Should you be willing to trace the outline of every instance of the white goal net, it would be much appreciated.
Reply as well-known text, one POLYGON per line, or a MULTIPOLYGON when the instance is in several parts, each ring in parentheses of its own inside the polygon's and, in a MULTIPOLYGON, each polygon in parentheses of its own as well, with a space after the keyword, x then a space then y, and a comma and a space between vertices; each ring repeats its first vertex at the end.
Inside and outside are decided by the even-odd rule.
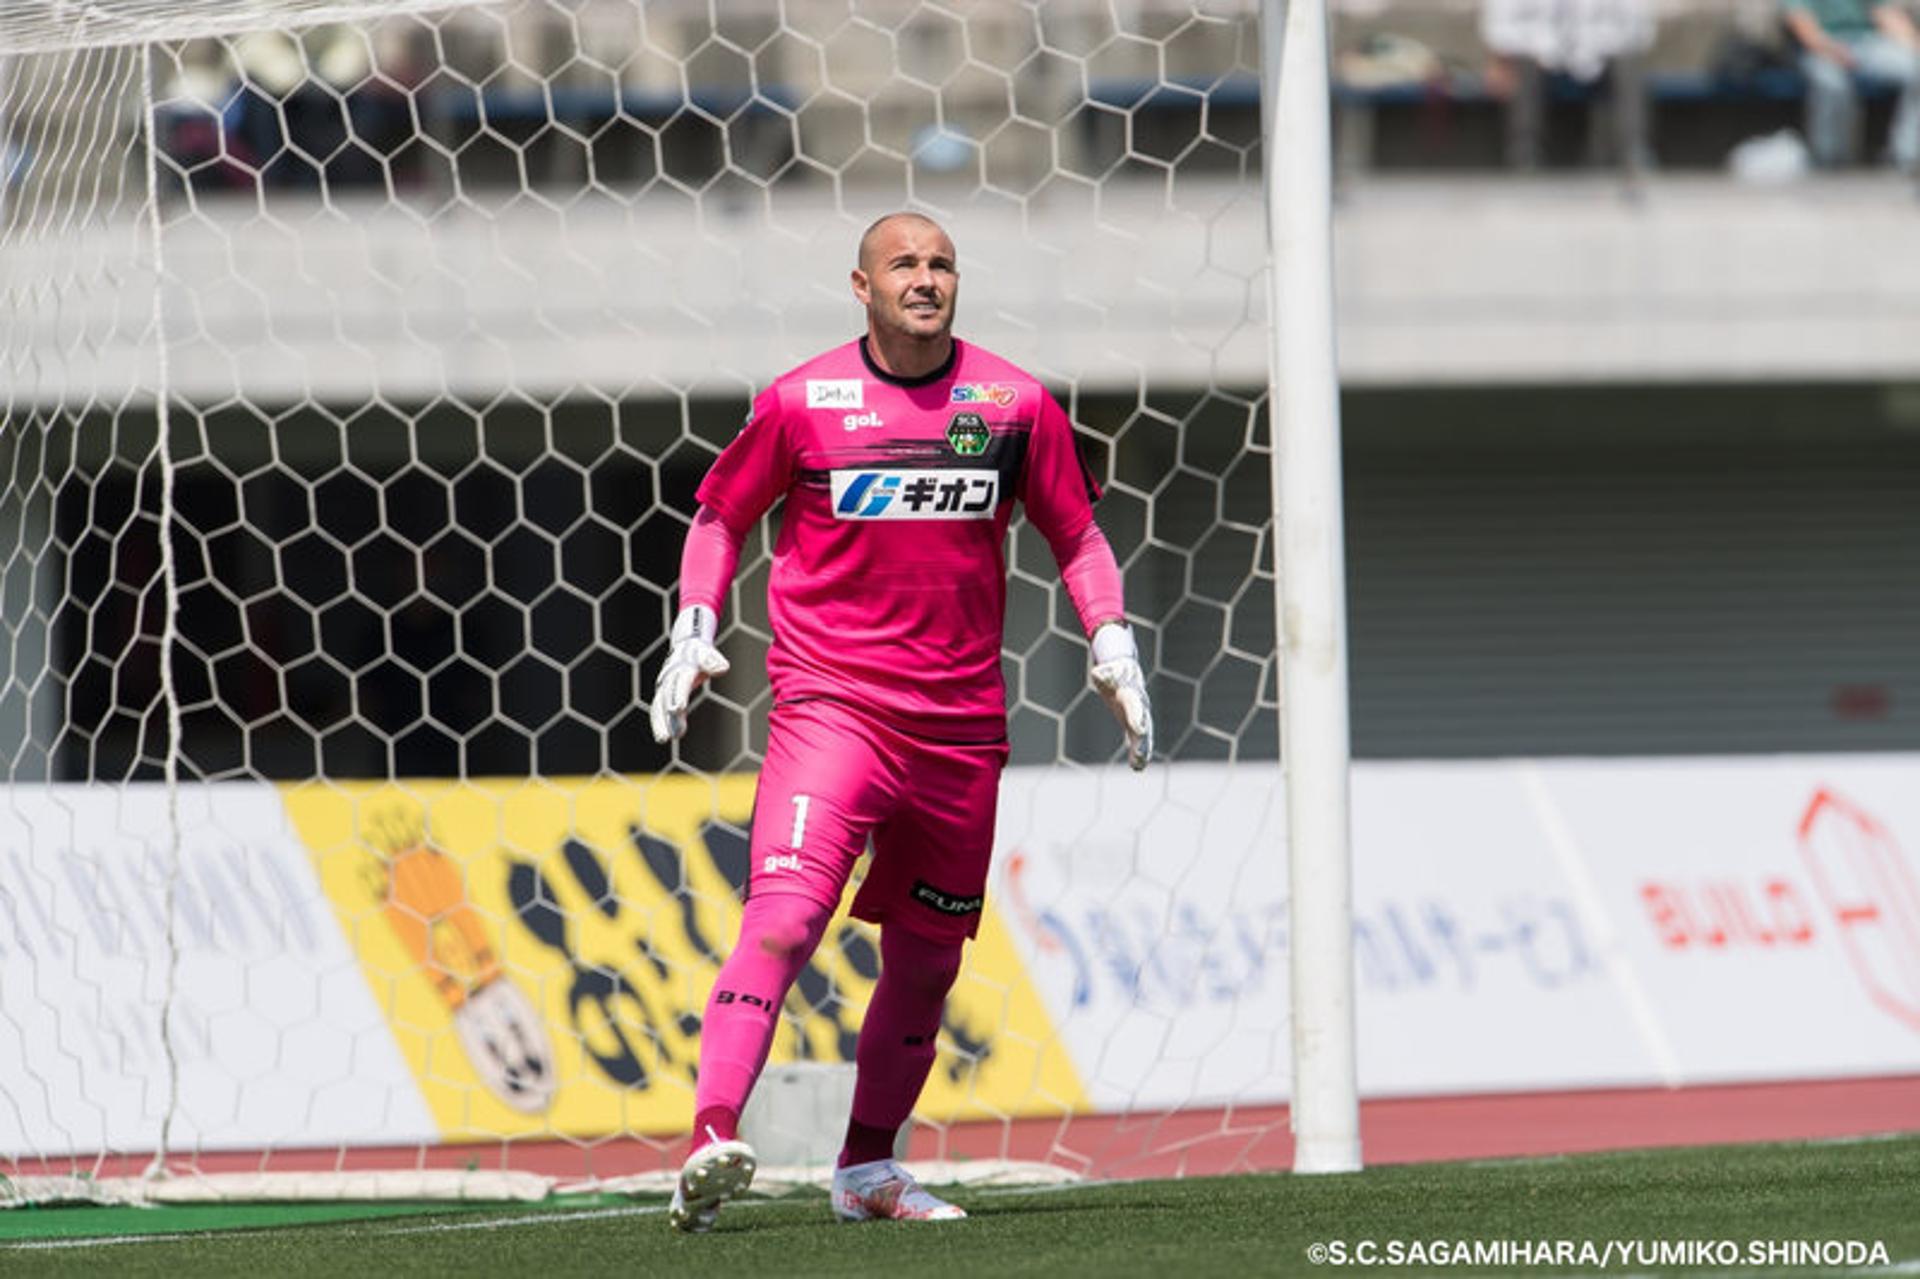
MULTIPOLYGON (((1164 763, 1130 776, 1044 540, 1016 524, 1005 656, 1013 746, 987 918, 954 998, 911 1141, 917 1156, 1025 1158, 1094 1174, 1241 1169, 1283 1162, 1287 1050, 1256 16, 1244 1, 540 0, 466 6, 41 2, 0 14, 0 1160, 10 1183, 167 1170, 178 1184, 232 1172, 494 1170, 604 1179, 671 1166, 688 1127, 702 1002, 737 925, 754 772, 765 733, 766 535, 749 542, 723 636, 735 672, 708 693, 678 751, 655 747, 644 724, 694 487, 758 388, 861 326, 845 282, 859 230, 883 211, 925 209, 952 229, 964 275, 957 330, 1048 380, 1079 427, 1148 667, 1164 763)), ((841 920, 789 999, 775 1062, 846 1063, 878 957, 868 928, 841 920)))

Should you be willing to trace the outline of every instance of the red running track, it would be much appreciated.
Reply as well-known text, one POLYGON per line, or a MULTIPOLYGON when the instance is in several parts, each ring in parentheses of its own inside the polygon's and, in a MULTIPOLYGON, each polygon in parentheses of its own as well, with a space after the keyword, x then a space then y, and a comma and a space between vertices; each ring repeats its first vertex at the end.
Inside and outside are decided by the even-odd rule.
MULTIPOLYGON (((1920 1131, 1920 1075, 1910 1076, 1662 1089, 1624 1089, 1372 1100, 1361 1104, 1362 1148, 1367 1164, 1522 1157, 1663 1146, 1854 1137, 1920 1131)), ((1285 1105, 1148 1114, 1013 1120, 918 1129, 911 1144, 911 1158, 1006 1158, 1054 1163, 1093 1178, 1136 1178, 1288 1169, 1293 1153, 1285 1105)), ((457 1146, 204 1153, 175 1161, 208 1172, 236 1172, 480 1167, 538 1172, 566 1179, 609 1177, 676 1168, 685 1153, 684 1137, 653 1140, 539 1141, 457 1146)), ((26 1176, 86 1171, 98 1176, 138 1174, 151 1158, 142 1156, 0 1162, 0 1169, 26 1176)))
MULTIPOLYGON (((1361 1104, 1362 1154, 1367 1164, 1524 1157, 1665 1146, 1838 1138, 1920 1131, 1920 1076, 1662 1089, 1623 1089, 1371 1100, 1361 1104)), ((1237 1110, 1112 1117, 1077 1116, 1070 1121, 1013 1120, 1005 1156, 1054 1162, 1100 1178, 1156 1177, 1290 1168, 1294 1150, 1284 1105, 1237 1110)), ((1001 1126, 952 1128, 943 1146, 935 1133, 920 1134, 912 1152, 917 1158, 1000 1155, 1001 1126)))

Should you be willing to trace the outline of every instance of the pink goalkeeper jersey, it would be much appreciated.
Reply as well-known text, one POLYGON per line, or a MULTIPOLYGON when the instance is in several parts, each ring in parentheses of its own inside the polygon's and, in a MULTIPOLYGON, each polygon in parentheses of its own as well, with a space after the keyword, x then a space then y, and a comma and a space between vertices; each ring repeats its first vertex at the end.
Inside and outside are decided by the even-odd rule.
POLYGON ((778 379, 755 400, 748 423, 717 459, 697 491, 698 499, 738 533, 750 529, 780 497, 787 498, 768 585, 773 638, 767 664, 776 702, 827 696, 873 712, 909 732, 948 741, 997 741, 1005 736, 1005 695, 1000 663, 1006 592, 1005 539, 1015 497, 1050 544, 1059 546, 1087 531, 1097 488, 1080 460, 1067 414, 1039 383, 1006 360, 956 338, 948 364, 918 379, 895 378, 870 362, 862 339, 827 352, 778 379))

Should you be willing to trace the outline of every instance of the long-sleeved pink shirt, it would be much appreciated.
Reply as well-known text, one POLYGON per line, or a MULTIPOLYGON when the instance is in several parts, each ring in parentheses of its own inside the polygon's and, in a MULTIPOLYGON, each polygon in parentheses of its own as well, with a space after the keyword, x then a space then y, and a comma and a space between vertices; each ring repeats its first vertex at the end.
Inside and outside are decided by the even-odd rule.
MULTIPOLYGON (((919 735, 951 741, 997 740, 1005 734, 1005 694, 1000 664, 1006 597, 1005 537, 1016 497, 1053 549, 1086 631, 1122 616, 1121 583, 1114 557, 1091 515, 1098 488, 1081 462, 1068 416, 1041 384, 1004 359, 956 338, 948 365, 921 378, 898 379, 872 364, 862 339, 831 350, 778 379, 755 400, 749 421, 715 461, 696 494, 736 542, 783 496, 787 499, 774 551, 768 599, 774 637, 767 664, 777 702, 818 696, 843 700, 919 735)), ((734 560, 695 537, 682 566, 681 604, 721 608, 734 560)))

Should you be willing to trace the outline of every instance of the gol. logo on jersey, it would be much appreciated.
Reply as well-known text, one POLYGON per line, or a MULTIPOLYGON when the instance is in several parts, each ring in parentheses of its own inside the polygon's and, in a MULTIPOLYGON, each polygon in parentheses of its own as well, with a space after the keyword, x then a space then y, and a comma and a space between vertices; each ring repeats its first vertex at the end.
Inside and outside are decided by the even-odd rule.
POLYGON ((947 427, 946 438, 956 454, 967 457, 976 457, 984 454, 991 436, 986 421, 977 413, 964 411, 953 414, 947 427))

